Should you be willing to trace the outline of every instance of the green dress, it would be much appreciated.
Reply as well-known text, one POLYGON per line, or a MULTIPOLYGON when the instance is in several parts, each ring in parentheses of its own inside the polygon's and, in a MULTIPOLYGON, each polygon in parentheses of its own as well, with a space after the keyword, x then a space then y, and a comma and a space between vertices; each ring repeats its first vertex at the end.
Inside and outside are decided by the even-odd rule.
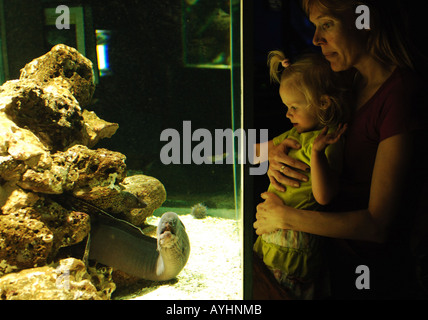
MULTIPOLYGON (((273 274, 280 284, 284 286, 295 298, 310 299, 313 294, 313 285, 321 268, 322 258, 321 252, 322 238, 318 236, 298 231, 280 229, 272 233, 259 236, 254 245, 254 250, 273 274)), ((317 203, 312 192, 312 182, 310 173, 305 173, 310 179, 306 182, 301 182, 299 188, 287 186, 286 192, 279 192, 271 184, 267 191, 274 193, 280 197, 286 205, 298 209, 317 211, 322 210, 322 206, 317 203)), ((294 128, 273 139, 274 145, 277 145, 287 138, 296 139, 302 146, 299 150, 291 149, 288 155, 309 165, 313 142, 322 130, 299 133, 294 128)), ((341 140, 335 144, 327 146, 325 151, 330 167, 339 173, 341 172, 343 160, 343 141, 341 140)), ((334 132, 337 128, 331 128, 328 132, 334 132)))

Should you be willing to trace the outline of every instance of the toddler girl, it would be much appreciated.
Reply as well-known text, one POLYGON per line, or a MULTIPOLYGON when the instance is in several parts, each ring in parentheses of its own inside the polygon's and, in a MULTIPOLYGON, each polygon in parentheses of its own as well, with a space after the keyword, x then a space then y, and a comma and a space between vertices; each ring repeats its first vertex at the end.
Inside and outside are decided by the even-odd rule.
MULTIPOLYGON (((341 125, 347 121, 350 115, 348 92, 341 74, 332 71, 328 62, 321 56, 317 54, 307 55, 290 65, 281 51, 271 51, 269 55, 268 63, 272 80, 280 84, 279 93, 284 104, 288 110, 286 116, 291 121, 292 129, 273 139, 273 145, 277 145, 287 138, 297 139, 302 148, 298 150, 291 149, 288 155, 307 164, 311 167, 307 182, 301 183, 299 188, 287 187, 285 192, 280 192, 270 185, 268 191, 276 194, 289 206, 301 209, 320 210, 336 196, 339 186, 339 176, 342 164, 342 154, 343 142, 341 137, 346 129, 346 125, 341 125)), ((315 235, 291 230, 280 230, 259 236, 254 246, 254 250, 285 290, 295 299, 312 299, 314 294, 314 284, 322 264, 321 256, 321 238, 315 235)), ((283 165, 281 172, 287 167, 283 165)))

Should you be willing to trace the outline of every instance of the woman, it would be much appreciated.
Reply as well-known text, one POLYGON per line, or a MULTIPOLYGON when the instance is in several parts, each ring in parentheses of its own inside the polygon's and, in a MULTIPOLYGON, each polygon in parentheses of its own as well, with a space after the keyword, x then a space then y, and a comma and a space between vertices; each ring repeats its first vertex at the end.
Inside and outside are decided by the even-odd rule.
MULTIPOLYGON (((310 233, 335 239, 328 249, 329 263, 333 297, 350 298, 386 298, 409 297, 409 291, 413 290, 413 273, 408 246, 408 233, 417 205, 418 179, 411 179, 417 170, 412 148, 423 127, 421 111, 425 108, 417 101, 419 88, 422 84, 412 72, 412 61, 407 52, 396 21, 388 23, 386 7, 376 7, 380 1, 328 0, 303 0, 303 7, 316 28, 313 40, 314 45, 319 46, 334 72, 356 70, 354 83, 356 110, 347 132, 341 194, 335 204, 325 212, 299 210, 287 206, 273 193, 261 194, 265 201, 257 206, 256 222, 254 226, 258 235, 279 229, 288 229, 310 233), (355 27, 355 8, 362 3, 370 8, 370 30, 360 30, 355 27), (355 284, 359 275, 355 272, 360 265, 366 265, 371 274, 365 274, 363 289, 355 284)), ((270 169, 268 173, 270 181, 279 190, 295 184, 296 180, 303 180, 304 174, 299 170, 308 170, 307 166, 285 155, 290 148, 297 148, 288 139, 282 144, 269 150, 270 169)))

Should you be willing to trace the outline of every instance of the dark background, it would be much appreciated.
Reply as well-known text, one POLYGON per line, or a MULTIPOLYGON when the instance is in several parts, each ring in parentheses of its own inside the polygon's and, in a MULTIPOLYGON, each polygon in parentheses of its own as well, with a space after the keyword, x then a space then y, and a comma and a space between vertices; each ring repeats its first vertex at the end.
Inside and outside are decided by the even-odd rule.
MULTIPOLYGON (((86 56, 96 65, 95 29, 103 29, 111 31, 110 52, 111 75, 99 77, 92 105, 87 108, 94 111, 101 119, 119 124, 119 129, 111 139, 102 140, 96 147, 103 147, 126 154, 127 170, 135 170, 158 178, 166 187, 169 198, 176 196, 210 195, 221 194, 228 205, 233 207, 233 165, 163 165, 160 161, 160 150, 167 143, 160 141, 161 132, 167 128, 173 128, 182 133, 183 121, 191 121, 193 131, 201 127, 210 130, 232 128, 231 87, 231 69, 210 69, 186 67, 184 60, 182 13, 182 0, 147 1, 143 0, 89 0, 85 1, 3 0, 5 31, 3 45, 7 58, 7 79, 18 79, 20 69, 27 63, 49 51, 52 45, 46 41, 48 30, 44 25, 44 8, 55 8, 61 4, 69 6, 83 6, 85 17, 86 56)), ((213 6, 217 5, 215 0, 207 3, 213 6)))
MULTIPOLYGON (((43 9, 64 4, 70 6, 84 6, 85 17, 86 56, 96 64, 94 29, 111 30, 110 59, 112 75, 99 78, 94 97, 94 103, 89 108, 105 120, 120 123, 119 131, 110 139, 104 140, 96 147, 104 147, 121 152, 127 156, 127 169, 140 171, 158 177, 167 187, 171 194, 184 192, 188 194, 201 193, 231 192, 233 183, 230 178, 233 174, 233 167, 225 165, 183 165, 165 166, 159 162, 160 150, 166 143, 159 141, 160 133, 167 128, 174 128, 181 132, 183 120, 191 120, 193 129, 204 128, 211 130, 218 128, 224 129, 232 127, 231 111, 231 94, 233 89, 239 92, 239 88, 231 86, 231 70, 190 68, 184 66, 182 0, 145 1, 141 0, 82 0, 78 1, 26 0, 3 0, 3 10, 5 30, 2 43, 8 62, 6 80, 18 78, 20 69, 28 62, 50 50, 51 46, 46 41, 47 29, 44 25, 43 9)), ((268 128, 270 139, 290 128, 278 92, 278 87, 269 83, 266 61, 267 53, 274 49, 282 49, 290 59, 305 51, 315 51, 320 49, 312 45, 313 27, 308 21, 300 8, 297 0, 252 0, 244 2, 247 7, 245 14, 244 43, 245 96, 244 115, 249 120, 245 122, 246 129, 268 128)), ((402 7, 395 11, 397 24, 409 25, 408 37, 424 50, 425 30, 423 12, 418 1, 384 1, 386 11, 396 2, 402 7)), ((256 194, 268 187, 266 177, 255 177, 256 194)), ((208 2, 214 6, 219 5, 214 1, 208 2)))
MULTIPOLYGON (((61 5, 83 6, 85 15, 86 56, 96 64, 95 29, 111 30, 110 55, 111 75, 99 78, 95 92, 93 104, 88 108, 107 121, 119 123, 120 128, 111 139, 104 140, 96 146, 118 151, 126 155, 128 169, 138 171, 156 177, 165 185, 169 199, 188 199, 195 202, 210 201, 211 206, 235 207, 233 166, 229 165, 163 165, 158 158, 164 143, 158 140, 163 129, 174 128, 181 132, 183 120, 192 121, 192 129, 205 128, 210 130, 232 128, 232 114, 239 114, 239 103, 232 104, 232 95, 240 92, 239 84, 232 86, 230 70, 191 68, 185 66, 183 59, 183 29, 181 0, 85 0, 78 1, 60 0, 3 0, 1 21, 3 28, 1 39, 3 56, 7 58, 5 69, 6 80, 19 78, 19 71, 25 64, 49 51, 51 47, 46 41, 47 29, 44 24, 44 8, 61 5)), ((291 60, 304 51, 316 51, 320 49, 312 45, 313 26, 307 20, 296 0, 244 0, 244 48, 243 52, 244 90, 244 129, 269 129, 269 139, 289 129, 284 109, 278 94, 278 87, 270 83, 266 62, 268 51, 276 49, 282 49, 291 60)), ((380 1, 388 11, 395 2, 399 5, 394 14, 396 23, 408 27, 408 38, 426 53, 426 12, 421 1, 410 0, 406 1, 380 1)), ((267 176, 247 176, 247 166, 244 186, 237 185, 245 190, 245 224, 246 260, 251 259, 252 226, 256 206, 260 201, 259 195, 269 186, 267 176)), ((418 61, 418 70, 425 75, 427 64, 422 59, 418 61)), ((251 261, 246 261, 246 265, 251 265, 251 261)), ((234 28, 235 35, 240 31, 234 28)))
MULTIPOLYGON (((252 49, 252 69, 249 76, 253 83, 252 97, 253 107, 253 118, 252 124, 254 128, 268 128, 270 139, 290 129, 289 122, 285 116, 286 112, 278 94, 278 86, 270 83, 266 64, 267 54, 270 50, 280 49, 292 60, 304 52, 320 51, 320 48, 312 44, 312 39, 314 32, 314 28, 299 6, 299 1, 291 0, 254 0, 252 5, 253 17, 253 24, 248 25, 252 30, 253 37, 247 41, 252 49)), ((420 75, 426 78, 428 69, 428 48, 425 44, 426 39, 423 10, 420 2, 413 0, 408 1, 396 0, 376 0, 391 16, 393 21, 402 28, 406 30, 406 37, 412 47, 419 53, 415 62, 420 75)), ((258 195, 267 188, 269 182, 267 177, 254 177, 254 197, 257 204, 258 195)))

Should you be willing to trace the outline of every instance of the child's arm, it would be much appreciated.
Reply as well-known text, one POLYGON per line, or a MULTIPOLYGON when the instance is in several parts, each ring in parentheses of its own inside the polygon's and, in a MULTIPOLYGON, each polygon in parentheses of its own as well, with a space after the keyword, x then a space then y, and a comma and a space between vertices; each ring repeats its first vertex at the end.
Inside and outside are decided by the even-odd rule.
POLYGON ((347 125, 339 125, 338 129, 333 134, 327 134, 328 128, 326 127, 315 140, 312 148, 311 159, 312 190, 312 191, 317 202, 322 205, 327 205, 337 194, 339 190, 339 176, 329 165, 325 152, 326 147, 331 144, 338 142, 342 134, 346 131, 347 125))

